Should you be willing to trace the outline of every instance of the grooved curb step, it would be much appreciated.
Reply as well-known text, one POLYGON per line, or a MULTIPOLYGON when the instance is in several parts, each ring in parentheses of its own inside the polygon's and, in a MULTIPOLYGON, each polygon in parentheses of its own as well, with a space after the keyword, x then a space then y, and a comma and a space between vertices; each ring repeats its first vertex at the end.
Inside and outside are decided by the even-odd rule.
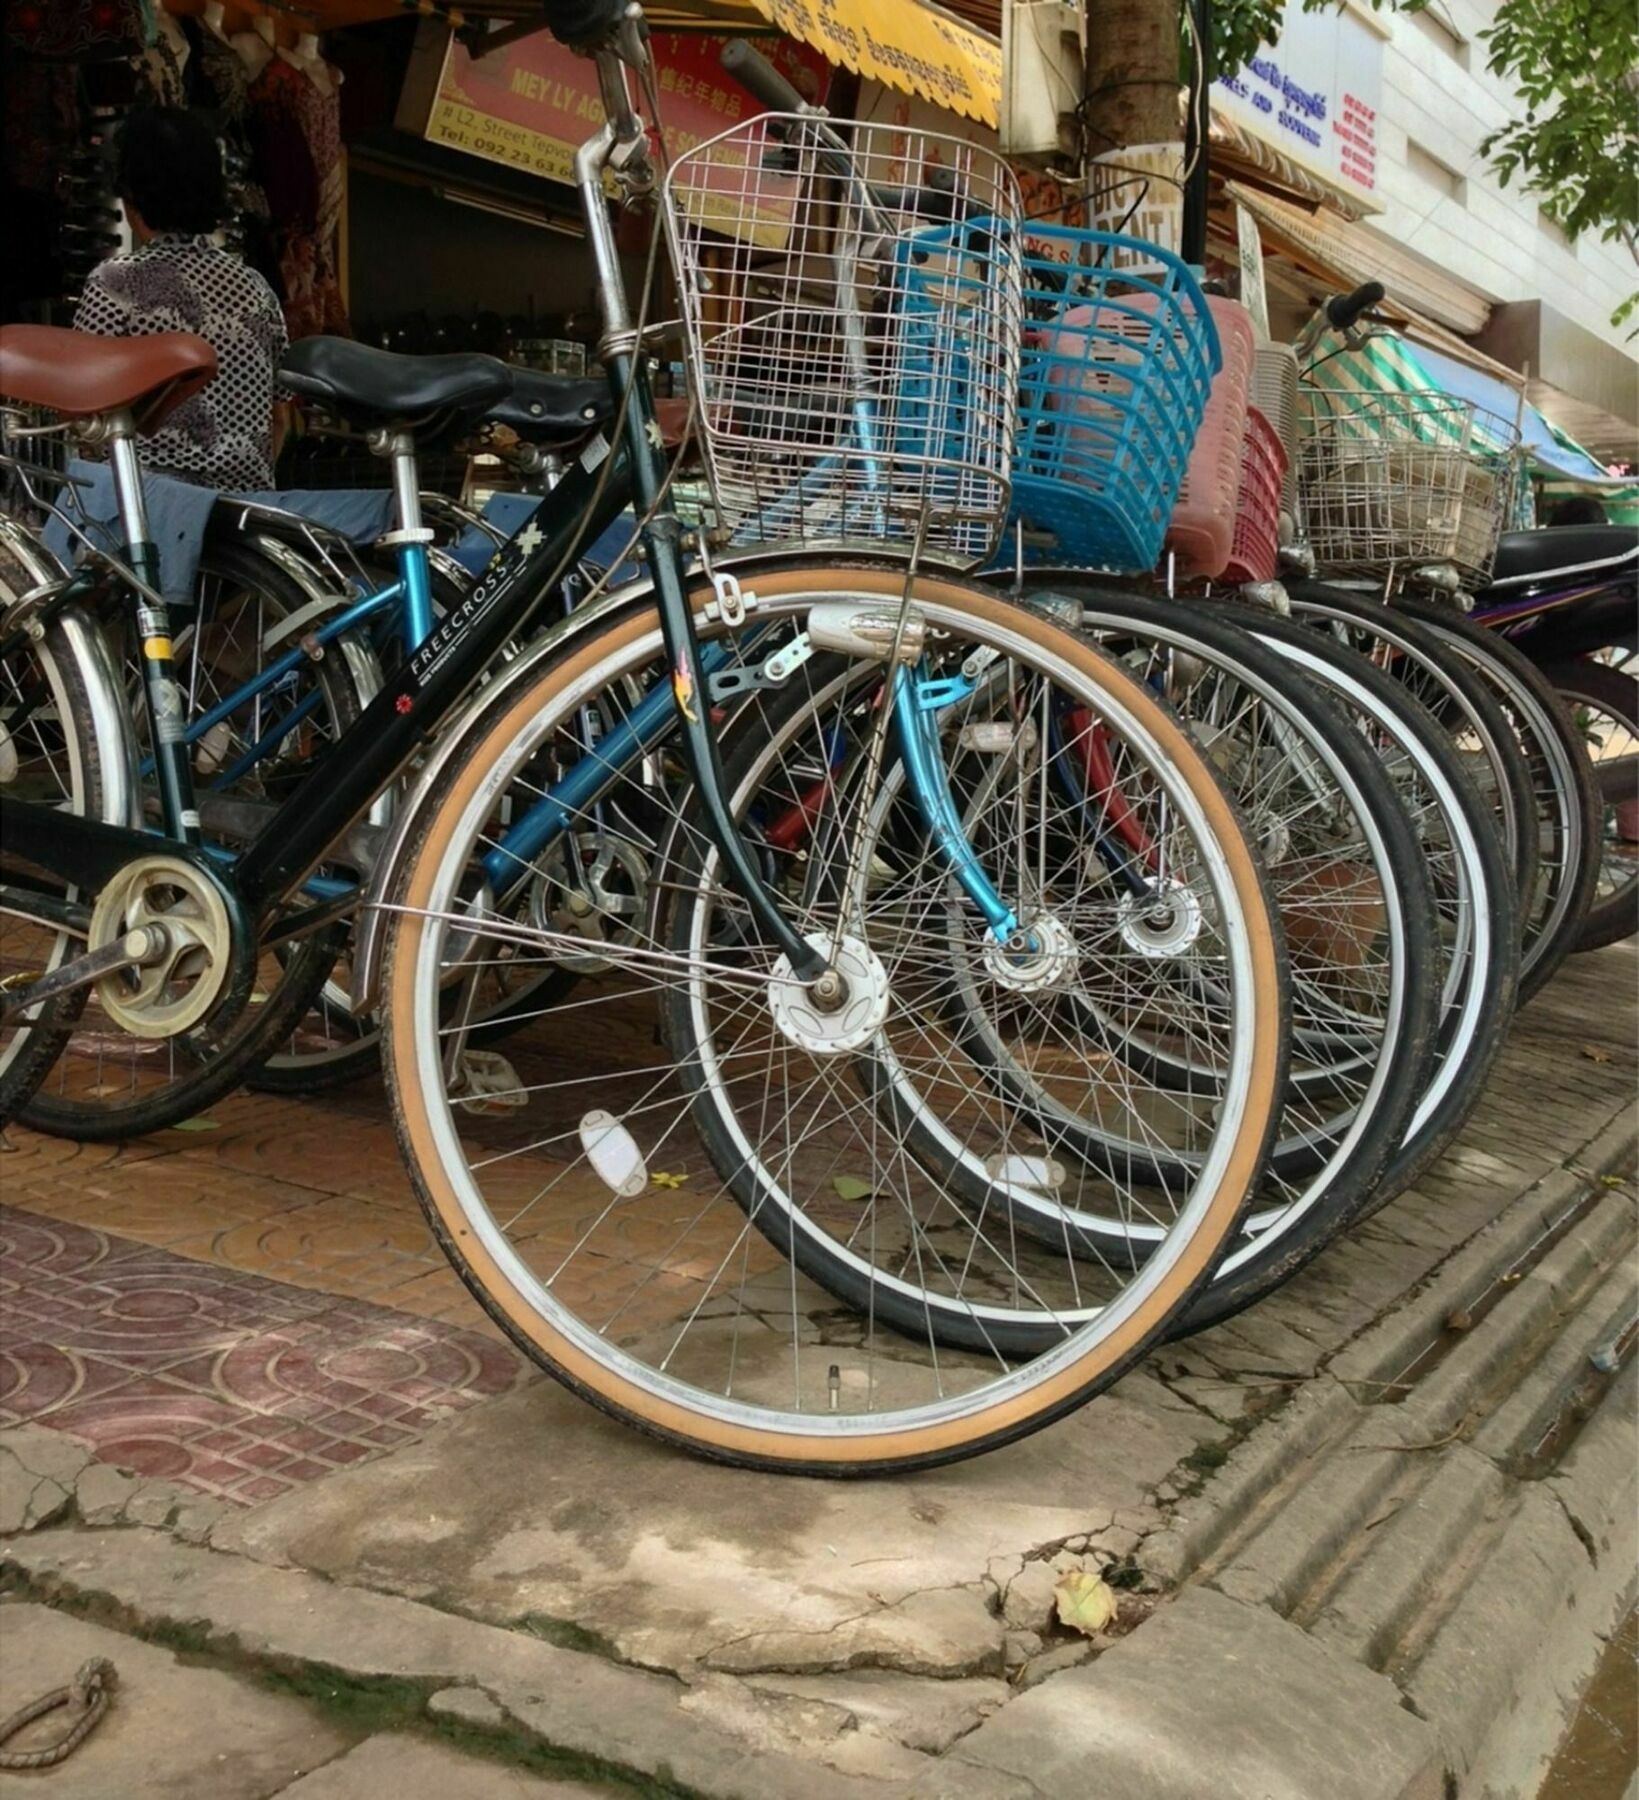
MULTIPOLYGON (((418 1447, 249 1514, 101 1465, 66 1432, 25 1425, 0 1436, 2 1590, 60 1609, 50 1626, 86 1619, 309 1694, 329 1681, 391 1703, 393 1724, 367 1741, 387 1767, 393 1734, 436 1728, 494 1757, 523 1744, 640 1794, 921 1800, 1494 1800, 1531 1795, 1608 1633, 1633 1600, 1639 1488, 1632 1443, 1639 1377, 1632 1362, 1599 1374, 1588 1354, 1615 1342, 1634 1313, 1634 1200, 1607 1172, 1631 1173, 1636 1132, 1626 1116, 1587 1141, 1613 1111, 1612 1089, 1584 1093, 1549 1045, 1525 1071, 1545 1109, 1529 1157, 1512 1158, 1503 1125, 1483 1121, 1417 1193, 1329 1255, 1305 1298, 1168 1350, 1082 1417, 1071 1457, 1036 1439, 1033 1483, 976 1463, 936 1483, 868 1483, 843 1510, 798 1484, 780 1490, 783 1513, 752 1489, 743 1541, 797 1545, 822 1578, 857 1554, 841 1660, 796 1663, 768 1623, 740 1665, 708 1663, 700 1636, 670 1661, 582 1628, 597 1616, 559 1607, 491 1614, 476 1582, 379 1589, 426 1572, 439 1514, 497 1531, 495 1446, 534 1401, 497 1401, 418 1447), (1043 1646, 1057 1564, 1103 1567, 1132 1559, 1162 1597, 1139 1600, 1128 1636, 1043 1646), (916 1582, 897 1573, 914 1542, 902 1514, 940 1542, 1022 1498, 1050 1509, 1056 1535, 916 1582), (1130 1505, 1099 1511, 1084 1484, 1177 1418, 1130 1505), (895 1664, 864 1627, 902 1616, 916 1598, 933 1613, 895 1664), (1164 1509, 1200 1462, 1171 1463, 1181 1441, 1215 1451, 1215 1473, 1164 1509), (1277 1411, 1236 1419, 1258 1389, 1293 1394, 1277 1411), (310 1514, 328 1510, 335 1558, 320 1561, 310 1514), (535 1619, 579 1633, 552 1641, 533 1634, 535 1619), (1520 1188, 1576 1147, 1575 1163, 1520 1188)), ((664 1557, 732 1612, 738 1566, 709 1532, 720 1495, 698 1468, 595 1463, 695 1497, 664 1557)), ((600 1519, 544 1517, 540 1463, 520 1457, 510 1476, 516 1562, 502 1563, 507 1594, 600 1519)), ((622 1581, 666 1565, 614 1560, 622 1581)))

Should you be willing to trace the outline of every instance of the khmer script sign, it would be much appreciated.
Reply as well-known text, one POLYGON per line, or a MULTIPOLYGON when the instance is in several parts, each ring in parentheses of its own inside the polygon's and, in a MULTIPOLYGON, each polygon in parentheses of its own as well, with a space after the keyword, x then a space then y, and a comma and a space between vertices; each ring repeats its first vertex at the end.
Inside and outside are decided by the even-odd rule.
POLYGON ((1213 106, 1284 153, 1344 185, 1372 194, 1376 186, 1377 130, 1381 100, 1382 40, 1379 29, 1351 8, 1305 13, 1299 0, 1288 0, 1279 41, 1266 46, 1234 76, 1221 78, 1214 85, 1213 106))

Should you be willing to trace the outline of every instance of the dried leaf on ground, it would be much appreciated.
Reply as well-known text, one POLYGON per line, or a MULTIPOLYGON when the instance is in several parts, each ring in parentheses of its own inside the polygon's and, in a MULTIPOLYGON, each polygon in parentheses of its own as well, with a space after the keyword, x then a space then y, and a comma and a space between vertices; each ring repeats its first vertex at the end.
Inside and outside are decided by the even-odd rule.
POLYGON ((1061 1575, 1054 1590, 1058 1618, 1063 1625, 1092 1637, 1107 1628, 1117 1615, 1118 1596, 1100 1575, 1078 1570, 1070 1570, 1061 1575))

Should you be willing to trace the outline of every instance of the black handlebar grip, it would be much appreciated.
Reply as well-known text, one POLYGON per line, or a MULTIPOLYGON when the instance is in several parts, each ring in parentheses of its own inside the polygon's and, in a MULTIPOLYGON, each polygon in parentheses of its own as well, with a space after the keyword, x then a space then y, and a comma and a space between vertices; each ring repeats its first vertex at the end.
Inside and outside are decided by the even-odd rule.
POLYGON ((1327 302, 1324 309, 1330 325, 1338 331, 1347 330, 1366 311, 1384 299, 1386 291, 1382 282, 1372 281, 1363 285, 1347 295, 1334 297, 1327 302))
POLYGON ((736 38, 726 44, 720 56, 721 67, 737 80, 770 111, 796 114, 804 109, 805 102, 795 88, 747 40, 736 38))
POLYGON ((624 17, 626 0, 542 0, 541 9, 545 16, 547 27, 557 40, 569 47, 586 50, 594 49, 608 42, 614 35, 624 17))

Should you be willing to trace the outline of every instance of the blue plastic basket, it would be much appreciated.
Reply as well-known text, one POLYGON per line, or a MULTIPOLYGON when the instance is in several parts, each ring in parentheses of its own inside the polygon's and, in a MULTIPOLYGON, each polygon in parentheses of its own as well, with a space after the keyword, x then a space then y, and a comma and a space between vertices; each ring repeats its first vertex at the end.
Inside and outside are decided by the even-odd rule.
POLYGON ((1129 573, 1155 568, 1221 357, 1217 331, 1196 280, 1180 260, 1157 246, 1103 232, 1031 223, 1026 232, 1019 419, 1010 523, 1024 526, 1027 562, 1069 562, 1129 573), (1116 269, 1106 266, 1111 249, 1138 252, 1145 267, 1116 269))

